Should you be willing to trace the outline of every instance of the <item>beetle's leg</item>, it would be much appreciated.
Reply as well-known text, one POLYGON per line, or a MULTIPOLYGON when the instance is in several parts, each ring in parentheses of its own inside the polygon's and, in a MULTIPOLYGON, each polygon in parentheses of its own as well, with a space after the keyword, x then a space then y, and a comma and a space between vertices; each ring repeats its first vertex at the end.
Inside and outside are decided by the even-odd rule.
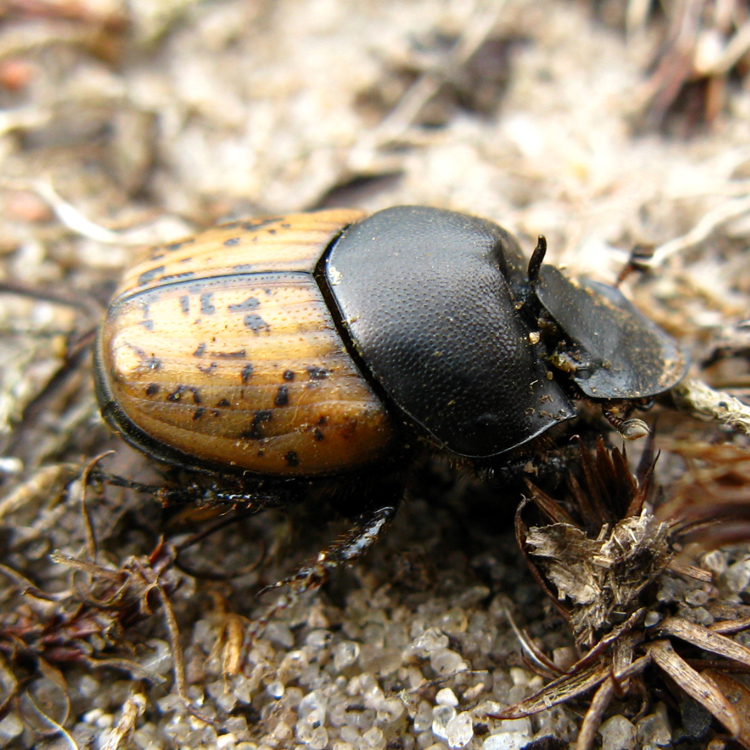
POLYGON ((254 633, 258 635, 277 612, 295 604, 305 593, 317 589, 327 581, 332 571, 340 567, 351 564, 362 556, 380 537, 386 526, 395 516, 399 502, 371 509, 362 514, 343 538, 338 540, 320 552, 314 560, 303 565, 292 575, 262 590, 261 594, 286 586, 286 591, 254 625, 254 633))
POLYGON ((624 439, 629 440, 637 439, 645 436, 649 434, 649 429, 647 424, 643 420, 635 418, 629 419, 627 418, 632 411, 635 405, 631 402, 620 400, 602 402, 602 413, 605 418, 618 432, 624 439))
POLYGON ((345 536, 320 552, 314 560, 304 565, 294 574, 264 589, 261 593, 286 586, 291 594, 297 598, 305 592, 315 590, 326 582, 331 572, 339 567, 353 563, 367 551, 378 539, 388 522, 393 519, 398 508, 394 505, 377 508, 362 515, 345 536))
POLYGON ((228 478, 225 485, 214 482, 181 481, 176 477, 166 479, 160 483, 148 484, 132 480, 97 469, 89 474, 90 481, 126 488, 136 492, 153 496, 166 508, 212 508, 217 509, 238 508, 255 513, 267 508, 289 505, 296 497, 292 490, 283 487, 258 485, 250 488, 240 483, 232 484, 228 478))

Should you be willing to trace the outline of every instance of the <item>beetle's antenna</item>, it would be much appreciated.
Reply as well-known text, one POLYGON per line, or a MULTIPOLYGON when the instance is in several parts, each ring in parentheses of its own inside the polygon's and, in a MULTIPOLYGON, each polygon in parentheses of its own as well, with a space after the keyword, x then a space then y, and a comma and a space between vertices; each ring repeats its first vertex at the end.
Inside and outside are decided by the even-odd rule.
POLYGON ((532 254, 528 267, 528 279, 532 286, 536 284, 538 280, 540 267, 545 257, 547 249, 547 243, 545 235, 539 235, 537 244, 532 254))

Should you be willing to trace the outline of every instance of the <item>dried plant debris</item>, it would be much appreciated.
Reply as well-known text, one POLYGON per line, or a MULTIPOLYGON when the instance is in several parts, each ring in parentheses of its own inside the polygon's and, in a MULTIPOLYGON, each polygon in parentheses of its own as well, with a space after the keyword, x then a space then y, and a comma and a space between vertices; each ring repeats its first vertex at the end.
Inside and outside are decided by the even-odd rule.
MULTIPOLYGON (((581 478, 569 477, 569 496, 563 504, 529 483, 529 497, 548 522, 528 529, 520 508, 517 517, 517 533, 529 566, 573 631, 579 658, 563 670, 537 648, 531 639, 518 631, 528 658, 544 674, 556 678, 541 690, 498 715, 509 720, 529 716, 557 704, 571 702, 594 690, 579 733, 576 750, 591 749, 612 701, 619 700, 622 711, 642 717, 659 696, 669 695, 672 706, 695 702, 718 721, 717 734, 726 733, 743 747, 750 747, 750 714, 747 710, 747 688, 729 675, 750 670, 750 649, 728 636, 750 627, 745 605, 721 600, 711 570, 685 561, 677 552, 701 530, 704 543, 721 544, 733 536, 747 540, 750 530, 746 521, 742 533, 737 532, 736 519, 747 517, 750 456, 747 450, 726 446, 671 446, 690 461, 714 455, 713 467, 691 471, 689 480, 679 484, 674 498, 665 504, 654 481, 654 456, 650 446, 644 453, 636 475, 631 474, 624 456, 618 449, 607 450, 600 439, 594 455, 581 448, 581 478), (665 594, 675 581, 690 581, 686 601, 701 605, 693 609, 665 594), (661 673, 660 681, 651 673, 656 669, 661 673), (715 602, 715 616, 708 613, 715 602)), ((705 725, 702 739, 708 737, 709 723, 705 725)), ((690 732, 683 720, 683 732, 690 732)))
MULTIPOLYGON (((0 701, 0 720, 21 721, 34 738, 60 734, 74 748, 75 741, 65 728, 72 716, 72 698, 64 672, 76 667, 90 673, 106 670, 124 673, 132 682, 131 696, 124 702, 122 717, 110 736, 110 744, 131 734, 146 705, 141 684, 160 685, 166 682, 164 675, 172 665, 175 688, 187 711, 206 724, 213 720, 190 701, 187 692, 184 664, 177 623, 170 598, 185 580, 175 565, 176 553, 171 546, 159 543, 150 556, 132 556, 119 566, 98 562, 100 556, 83 494, 80 502, 86 552, 84 556, 72 556, 59 551, 50 555, 51 562, 68 570, 67 586, 57 591, 43 591, 24 575, 7 564, 0 564, 0 577, 6 585, 2 589, 3 607, 0 611, 0 670, 2 674, 0 701), (170 643, 145 639, 136 626, 157 614, 163 622, 170 643)), ((97 458, 84 470, 80 485, 85 488, 97 458)))
POLYGON ((205 723, 212 720, 191 703, 186 693, 183 662, 177 626, 169 598, 180 582, 180 574, 173 568, 174 555, 168 546, 159 546, 149 558, 132 558, 119 568, 99 564, 57 553, 51 559, 72 571, 69 588, 52 594, 42 591, 8 566, 0 565, 0 574, 14 585, 18 592, 16 606, 0 614, 0 653, 7 678, 0 708, 0 718, 4 718, 14 706, 27 725, 47 734, 44 723, 58 730, 67 723, 70 707, 66 682, 61 669, 75 664, 89 670, 112 669, 125 673, 135 682, 145 681, 153 685, 164 683, 163 666, 174 662, 175 683, 187 709, 205 723), (170 653, 155 658, 153 650, 131 641, 128 634, 137 623, 152 616, 157 608, 164 618, 170 638, 170 653), (55 687, 60 713, 48 714, 35 703, 33 692, 41 682, 55 687))
MULTIPOLYGON (((0 747, 46 747, 169 748, 431 748, 557 750, 577 735, 582 698, 564 698, 598 690, 584 733, 601 734, 603 748, 678 745, 680 731, 702 750, 722 725, 667 674, 683 661, 730 699, 745 736, 746 690, 729 657, 710 656, 703 630, 745 642, 750 569, 744 548, 713 551, 695 559, 676 554, 677 541, 713 545, 748 540, 746 435, 741 434, 750 385, 748 237, 750 233, 747 46, 749 0, 595 0, 469 0, 465 2, 313 0, 0 0, 0 443, 0 554, 0 627, 12 635, 0 652, 0 700, 16 692, 0 725, 0 747), (123 477, 156 483, 152 468, 110 437, 98 420, 86 359, 72 356, 136 242, 165 242, 227 218, 282 213, 345 203, 371 212, 395 204, 423 204, 487 216, 525 237, 524 248, 545 232, 556 261, 611 283, 635 244, 654 249, 623 287, 641 309, 692 348, 695 374, 717 391, 705 393, 691 381, 684 404, 701 422, 671 411, 660 415, 658 472, 668 503, 651 490, 657 518, 628 509, 646 479, 602 482, 617 512, 597 518, 600 504, 588 501, 591 480, 577 469, 571 505, 549 504, 550 534, 529 530, 545 549, 565 559, 561 544, 573 540, 582 557, 568 562, 589 590, 551 557, 529 557, 556 610, 519 560, 505 514, 514 501, 496 489, 471 489, 491 501, 477 524, 453 479, 431 485, 420 476, 383 543, 303 605, 277 612, 260 638, 251 641, 249 627, 265 610, 255 593, 291 572, 289 527, 274 510, 223 528, 172 560, 169 545, 158 547, 160 497, 109 486, 91 504, 99 552, 92 552, 72 482, 81 474, 80 461, 113 446, 119 452, 106 468, 123 477), (555 682, 544 695, 556 707, 523 719, 492 718, 544 686, 542 676, 555 682), (177 687, 167 613, 162 590, 180 628, 186 682, 177 687), (526 655, 539 674, 525 667, 504 608, 524 610, 526 655), (643 128, 701 136, 684 140, 634 132, 634 109, 643 128), (640 719, 637 689, 648 678, 656 691, 640 719), (581 662, 562 618, 576 623, 587 660, 581 662), (189 708, 199 707, 216 725, 199 721, 189 708), (248 572, 264 545, 263 565, 248 572), (47 289, 46 302, 26 294, 47 289)), ((335 536, 317 516, 301 525, 300 562, 335 536)), ((189 531, 166 527, 176 549, 189 531)), ((731 723, 718 702, 711 710, 731 723)))
POLYGON ((712 420, 730 429, 750 436, 750 407, 730 394, 715 390, 699 380, 693 379, 687 379, 677 386, 672 393, 677 405, 696 416, 712 420))
MULTIPOLYGON (((641 94, 643 98, 643 124, 649 128, 657 128, 667 125, 679 118, 682 132, 691 132, 701 123, 713 124, 725 104, 726 90, 733 78, 742 80, 750 69, 750 6, 746 0, 676 0, 660 5, 667 17, 664 40, 653 64, 653 69, 641 94)), ((632 33, 645 24, 646 14, 638 12, 637 8, 645 8, 646 4, 636 0, 630 0, 632 33)))
POLYGON ((750 536, 750 451, 746 446, 729 444, 718 444, 697 440, 670 440, 663 443, 664 447, 684 460, 687 470, 673 486, 669 501, 657 509, 657 515, 664 519, 670 519, 681 541, 699 541, 706 546, 716 548, 725 545, 745 542, 750 536))

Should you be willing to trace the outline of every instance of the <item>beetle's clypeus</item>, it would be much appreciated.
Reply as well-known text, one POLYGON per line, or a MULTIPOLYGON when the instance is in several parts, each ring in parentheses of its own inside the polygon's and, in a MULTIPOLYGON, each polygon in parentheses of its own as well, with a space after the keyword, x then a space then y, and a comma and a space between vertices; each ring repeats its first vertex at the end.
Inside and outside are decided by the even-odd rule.
MULTIPOLYGON (((674 340, 635 309, 616 289, 596 282, 569 280, 555 267, 543 264, 544 244, 540 243, 528 267, 514 238, 493 222, 458 213, 406 205, 366 215, 354 210, 332 210, 226 224, 185 240, 152 248, 129 269, 115 295, 99 335, 96 354, 97 391, 104 417, 126 440, 152 456, 183 467, 217 473, 237 472, 248 482, 347 475, 397 463, 406 445, 426 444, 476 462, 499 460, 526 446, 555 425, 576 416, 575 399, 600 400, 613 421, 621 425, 630 408, 673 387, 686 372, 687 357, 674 340)), ((396 501, 392 498, 374 509, 358 540, 373 538, 396 501)), ((625 420, 622 432, 638 433, 639 420, 625 420)))

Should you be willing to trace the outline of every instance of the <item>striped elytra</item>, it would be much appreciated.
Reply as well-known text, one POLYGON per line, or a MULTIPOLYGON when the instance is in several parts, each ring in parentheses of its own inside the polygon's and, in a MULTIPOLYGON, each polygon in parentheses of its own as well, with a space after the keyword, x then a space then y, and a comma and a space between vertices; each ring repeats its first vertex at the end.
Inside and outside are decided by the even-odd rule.
POLYGON ((223 225, 182 241, 149 249, 129 268, 113 299, 97 343, 97 389, 104 416, 130 442, 155 457, 188 467, 216 469, 227 466, 268 476, 310 476, 332 474, 362 466, 385 454, 393 438, 393 428, 383 405, 348 354, 313 273, 324 251, 343 228, 362 217, 359 211, 335 210, 223 225))

